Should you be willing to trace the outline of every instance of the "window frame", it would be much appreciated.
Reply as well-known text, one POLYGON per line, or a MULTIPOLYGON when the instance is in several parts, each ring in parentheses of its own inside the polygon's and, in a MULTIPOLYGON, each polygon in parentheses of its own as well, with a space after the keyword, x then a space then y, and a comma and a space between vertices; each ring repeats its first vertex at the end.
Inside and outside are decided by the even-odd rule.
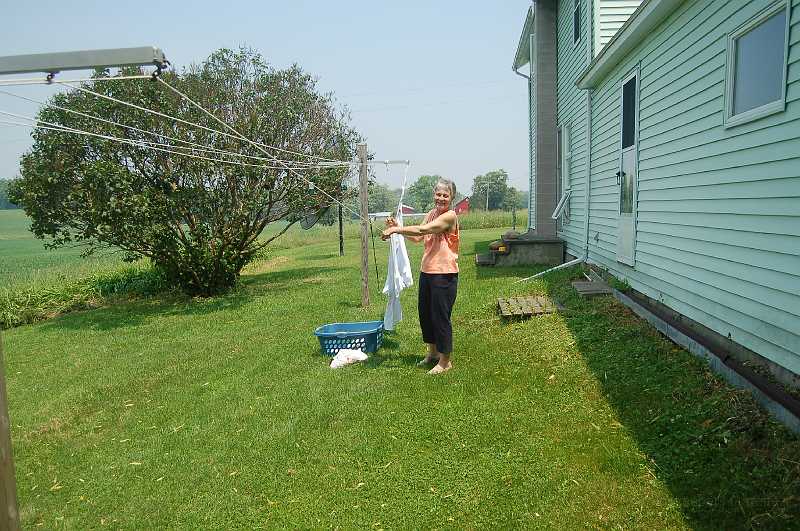
POLYGON ((562 224, 569 223, 570 215, 569 202, 572 192, 571 183, 571 169, 572 149, 571 128, 570 124, 564 124, 557 126, 557 141, 556 145, 557 157, 557 170, 559 182, 560 197, 559 201, 551 215, 551 219, 557 220, 562 216, 562 224))
MULTIPOLYGON (((635 170, 633 178, 634 182, 631 199, 631 212, 634 222, 634 228, 637 218, 637 212, 639 161, 640 106, 641 78, 641 62, 620 79, 619 87, 620 91, 619 102, 620 108, 620 125, 618 147, 618 169, 622 171, 624 151, 631 149, 635 151, 634 164, 635 170), (625 113, 625 97, 624 88, 631 80, 635 80, 634 89, 632 96, 634 102, 632 111, 633 141, 630 145, 624 147, 625 113)), ((629 214, 622 211, 622 188, 624 184, 620 178, 618 196, 618 215, 629 214)))
POLYGON ((790 5, 787 0, 780 0, 763 10, 726 35, 727 44, 726 63, 723 126, 728 128, 751 122, 770 115, 784 111, 786 106, 787 77, 790 29, 791 29, 791 14, 790 5), (735 83, 736 52, 737 40, 782 11, 785 12, 786 27, 783 41, 784 49, 780 98, 755 108, 737 114, 733 114, 735 83))
POLYGON ((581 4, 581 0, 572 0, 574 1, 572 17, 573 21, 573 47, 577 47, 582 39, 580 23, 581 21, 580 10, 581 4))

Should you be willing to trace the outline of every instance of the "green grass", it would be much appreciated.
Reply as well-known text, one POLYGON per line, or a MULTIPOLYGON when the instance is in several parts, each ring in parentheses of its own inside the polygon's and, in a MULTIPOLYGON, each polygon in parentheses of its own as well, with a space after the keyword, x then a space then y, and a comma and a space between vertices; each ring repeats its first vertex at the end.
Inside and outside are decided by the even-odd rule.
MULTIPOLYGON (((3 244, 0 254, 0 329, 33 323, 69 312, 105 306, 119 299, 153 293, 166 288, 164 282, 145 259, 133 264, 123 263, 117 255, 107 253, 83 258, 78 247, 63 247, 56 250, 46 249, 42 240, 35 240, 29 230, 29 221, 21 210, 7 211, 0 210, 0 240, 3 244)), ((303 230, 296 224, 261 251, 261 256, 267 256, 278 250, 292 249, 323 242, 338 242, 338 226, 316 226, 309 230, 303 230)), ((509 227, 512 223, 511 213, 495 212, 476 212, 461 217, 463 228, 509 227)), ((360 224, 347 220, 343 228, 343 235, 346 240, 360 239, 360 224)), ((276 223, 269 226, 261 236, 265 239, 273 237, 286 226, 282 223, 276 223)), ((378 240, 383 224, 379 219, 370 228, 370 237, 378 240)), ((519 220, 524 226, 524 215, 519 220)))
POLYGON ((73 247, 51 250, 44 248, 43 241, 34 238, 29 230, 30 222, 22 210, 0 210, 0 287, 12 290, 23 288, 50 287, 65 280, 73 280, 91 275, 101 271, 108 271, 124 266, 117 255, 105 255, 86 258, 81 257, 81 249, 73 247))
MULTIPOLYGON (((402 296, 407 319, 367 364, 331 371, 312 332, 321 323, 379 318, 384 301, 373 281, 371 309, 361 310, 357 239, 347 239, 346 256, 340 259, 335 238, 276 249, 247 269, 241 289, 226 296, 208 300, 166 296, 129 301, 4 332, 11 420, 21 512, 24 528, 184 528, 512 528, 789 528, 800 518, 800 442, 758 409, 747 394, 729 389, 692 356, 668 342, 610 298, 580 300, 568 284, 578 270, 560 272, 547 279, 516 286, 510 282, 533 271, 529 269, 475 269, 473 254, 499 235, 493 230, 464 230, 459 292, 454 314, 455 340, 454 371, 432 379, 414 366, 422 354, 413 289, 402 296), (503 324, 495 314, 495 297, 514 293, 547 293, 565 303, 565 313, 503 324)), ((378 243, 381 281, 385 272, 386 248, 378 243)), ((411 246, 415 271, 421 248, 411 246)))

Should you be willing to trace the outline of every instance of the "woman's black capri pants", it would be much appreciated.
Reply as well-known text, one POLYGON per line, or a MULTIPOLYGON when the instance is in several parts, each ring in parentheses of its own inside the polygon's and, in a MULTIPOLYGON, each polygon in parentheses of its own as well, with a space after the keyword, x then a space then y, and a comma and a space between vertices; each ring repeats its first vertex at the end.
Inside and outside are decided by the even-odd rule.
POLYGON ((420 324, 424 343, 435 344, 438 352, 442 354, 449 355, 452 351, 452 335, 451 314, 457 293, 458 273, 432 274, 420 272, 418 307, 420 324))

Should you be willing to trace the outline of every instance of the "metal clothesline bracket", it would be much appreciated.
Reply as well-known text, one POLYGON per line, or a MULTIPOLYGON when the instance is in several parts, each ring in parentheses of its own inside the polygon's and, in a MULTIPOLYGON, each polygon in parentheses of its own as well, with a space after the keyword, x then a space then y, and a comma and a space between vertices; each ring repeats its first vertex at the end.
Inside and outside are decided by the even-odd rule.
POLYGON ((152 81, 157 81, 161 75, 163 71, 172 64, 164 57, 163 61, 156 63, 156 70, 152 73, 151 78, 152 81))

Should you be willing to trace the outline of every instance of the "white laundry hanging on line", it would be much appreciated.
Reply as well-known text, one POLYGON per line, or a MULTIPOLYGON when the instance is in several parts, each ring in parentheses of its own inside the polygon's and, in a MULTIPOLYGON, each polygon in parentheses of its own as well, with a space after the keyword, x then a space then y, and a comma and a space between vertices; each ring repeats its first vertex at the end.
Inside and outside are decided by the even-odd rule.
MULTIPOLYGON (((413 285, 413 277, 404 237, 399 234, 392 234, 390 238, 390 244, 387 276, 383 291, 388 297, 384 318, 384 330, 395 330, 396 324, 402 320, 402 307, 400 301, 400 294, 402 290, 413 285)), ((408 173, 408 163, 406 166, 400 199, 395 218, 398 226, 403 226, 402 209, 406 180, 408 173)))

